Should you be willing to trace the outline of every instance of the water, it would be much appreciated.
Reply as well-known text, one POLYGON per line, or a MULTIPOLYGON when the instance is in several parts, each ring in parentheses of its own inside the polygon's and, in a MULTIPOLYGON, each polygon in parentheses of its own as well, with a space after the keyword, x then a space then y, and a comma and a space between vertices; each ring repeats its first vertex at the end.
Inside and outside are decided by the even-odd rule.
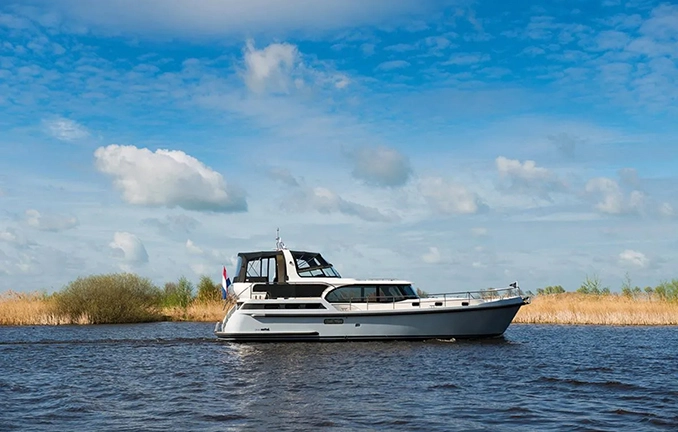
POLYGON ((136 325, 39 327, 0 327, 0 431, 25 430, 188 430, 211 431, 240 430, 396 430, 413 431, 482 430, 557 431, 598 430, 607 431, 678 430, 678 328, 512 325, 503 338, 488 341, 370 342, 346 343, 234 344, 213 339, 211 323, 157 323, 136 325))

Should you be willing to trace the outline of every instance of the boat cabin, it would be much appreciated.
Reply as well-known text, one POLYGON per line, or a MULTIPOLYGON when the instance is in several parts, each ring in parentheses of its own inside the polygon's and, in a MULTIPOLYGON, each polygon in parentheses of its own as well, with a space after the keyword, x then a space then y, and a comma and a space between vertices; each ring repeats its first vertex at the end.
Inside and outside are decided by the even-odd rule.
POLYGON ((410 284, 405 281, 382 280, 362 281, 342 278, 337 270, 320 253, 314 252, 279 249, 272 251, 247 252, 239 253, 234 280, 236 295, 241 299, 279 299, 323 297, 330 303, 391 302, 418 298, 410 284))

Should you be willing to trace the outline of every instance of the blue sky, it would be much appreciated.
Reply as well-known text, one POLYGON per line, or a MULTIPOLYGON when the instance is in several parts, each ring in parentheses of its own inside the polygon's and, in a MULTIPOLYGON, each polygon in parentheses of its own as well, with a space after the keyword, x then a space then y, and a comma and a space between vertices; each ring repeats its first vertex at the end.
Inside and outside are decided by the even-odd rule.
POLYGON ((237 252, 273 248, 277 226, 289 248, 320 250, 345 276, 406 278, 430 293, 499 286, 518 280, 525 290, 558 283, 573 291, 588 274, 616 291, 626 273, 641 287, 675 277, 678 244, 678 151, 676 147, 678 108, 678 5, 645 1, 575 1, 533 2, 288 0, 216 1, 111 0, 107 2, 12 0, 0 4, 0 291, 56 290, 80 275, 129 270, 163 283, 184 275, 195 281, 203 273, 218 281, 222 264, 232 271, 237 252))

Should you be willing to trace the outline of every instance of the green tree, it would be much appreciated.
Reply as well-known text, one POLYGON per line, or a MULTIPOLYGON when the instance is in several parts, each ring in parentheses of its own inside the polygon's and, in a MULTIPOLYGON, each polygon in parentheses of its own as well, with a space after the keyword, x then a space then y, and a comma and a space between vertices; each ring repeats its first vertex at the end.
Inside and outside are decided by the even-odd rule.
POLYGON ((177 283, 173 282, 169 282, 165 284, 163 292, 163 298, 162 305, 166 307, 180 307, 185 308, 190 304, 193 299, 193 286, 189 280, 182 276, 177 283))
POLYGON ((217 301, 221 298, 220 285, 215 284, 210 277, 203 275, 200 279, 197 286, 197 300, 202 302, 206 302, 217 301))
POLYGON ((583 294, 587 294, 600 295, 602 291, 601 288, 601 283, 599 277, 596 275, 590 277, 587 275, 584 282, 582 284, 577 290, 576 292, 583 294))

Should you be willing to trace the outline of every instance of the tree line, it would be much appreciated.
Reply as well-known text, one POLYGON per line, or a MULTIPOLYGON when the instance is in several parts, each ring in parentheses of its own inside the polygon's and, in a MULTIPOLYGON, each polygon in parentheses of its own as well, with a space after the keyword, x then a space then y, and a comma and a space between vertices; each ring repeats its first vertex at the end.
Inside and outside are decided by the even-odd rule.
MULTIPOLYGON (((627 272, 621 287, 621 295, 630 298, 638 298, 642 296, 647 296, 647 298, 655 298, 666 301, 678 301, 678 279, 674 279, 670 281, 663 281, 654 287, 648 286, 643 288, 633 285, 630 277, 627 272)), ((599 277, 595 275, 590 277, 587 275, 585 279, 580 286, 575 292, 580 294, 593 295, 612 295, 611 291, 609 287, 603 285, 599 277)), ((536 294, 540 295, 560 294, 568 292, 560 285, 555 285, 538 288, 536 294)))

